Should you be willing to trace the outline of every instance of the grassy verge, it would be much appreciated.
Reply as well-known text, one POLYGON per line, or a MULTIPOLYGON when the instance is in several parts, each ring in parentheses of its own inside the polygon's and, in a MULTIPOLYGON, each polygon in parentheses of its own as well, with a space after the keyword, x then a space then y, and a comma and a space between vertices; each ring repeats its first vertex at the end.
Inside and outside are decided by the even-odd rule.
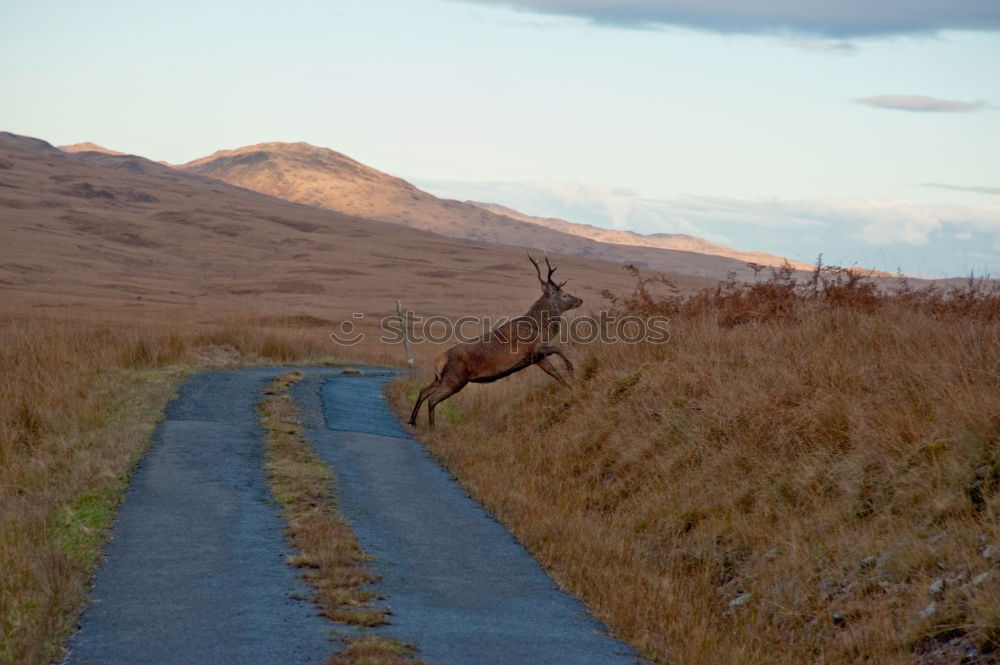
MULTIPOLYGON (((280 362, 324 362, 332 349, 325 322, 249 320, 181 325, 161 321, 93 322, 33 316, 0 318, 0 494, 0 663, 15 665, 43 665, 61 659, 64 644, 84 603, 89 582, 133 466, 147 448, 155 424, 185 373, 197 368, 280 362)), ((378 362, 375 349, 351 350, 378 362)))
POLYGON ((3 476, 10 484, 0 484, 0 568, 0 622, 4 626, 0 639, 0 663, 44 663, 60 658, 62 644, 72 629, 75 615, 84 604, 90 575, 100 558, 102 545, 128 483, 132 468, 146 449, 155 423, 185 372, 179 368, 156 370, 115 370, 101 373, 88 382, 82 421, 58 433, 45 431, 51 424, 28 413, 23 415, 40 440, 18 444, 46 448, 24 458, 9 448, 4 450, 3 476))
MULTIPOLYGON (((533 369, 488 386, 470 386, 450 401, 455 415, 434 433, 418 430, 429 448, 538 557, 559 582, 582 598, 613 631, 656 662, 698 665, 802 663, 994 663, 1000 639, 1000 308, 1000 294, 976 290, 882 293, 850 274, 820 271, 811 283, 797 284, 781 273, 756 285, 727 285, 695 296, 656 295, 648 282, 614 304, 620 313, 670 316, 672 339, 666 344, 597 344, 567 349, 578 368, 568 391, 533 369)), ((392 385, 389 398, 407 415, 419 378, 392 385)))
MULTIPOLYGON (((333 491, 333 472, 315 453, 301 431, 300 412, 287 394, 288 389, 302 378, 301 372, 290 372, 273 381, 258 409, 266 432, 268 480, 274 497, 280 503, 288 528, 286 532, 297 553, 288 563, 303 570, 302 575, 315 590, 314 600, 321 614, 335 621, 359 627, 374 627, 388 622, 385 612, 371 605, 376 595, 366 586, 378 580, 365 564, 366 558, 345 518, 338 512, 333 491)), ((367 634, 349 641, 347 650, 330 661, 331 665, 392 665, 404 663, 420 665, 411 656, 415 649, 379 635, 367 634)))

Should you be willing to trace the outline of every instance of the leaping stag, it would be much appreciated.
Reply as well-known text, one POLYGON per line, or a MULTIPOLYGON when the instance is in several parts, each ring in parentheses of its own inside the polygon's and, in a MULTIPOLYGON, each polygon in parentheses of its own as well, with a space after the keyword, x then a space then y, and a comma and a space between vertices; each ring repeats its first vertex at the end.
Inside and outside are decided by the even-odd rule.
POLYGON ((562 313, 582 305, 582 300, 562 290, 566 282, 556 283, 551 279, 555 269, 545 256, 548 274, 543 280, 539 263, 528 254, 528 258, 534 266, 543 292, 524 315, 502 323, 478 340, 453 346, 435 359, 435 380, 421 390, 411 413, 409 424, 415 424, 420 405, 427 400, 429 426, 434 427, 434 409, 442 401, 461 390, 468 382, 487 383, 503 378, 532 365, 536 365, 563 385, 569 386, 547 356, 559 355, 568 372, 573 372, 573 365, 561 350, 549 344, 558 334, 562 313))

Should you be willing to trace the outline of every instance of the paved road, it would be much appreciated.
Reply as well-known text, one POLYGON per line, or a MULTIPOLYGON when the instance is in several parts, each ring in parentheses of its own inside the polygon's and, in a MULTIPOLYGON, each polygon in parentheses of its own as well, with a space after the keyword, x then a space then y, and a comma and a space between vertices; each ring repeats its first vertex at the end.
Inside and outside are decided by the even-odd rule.
POLYGON ((374 567, 393 613, 392 624, 384 631, 417 644, 423 659, 435 665, 623 665, 636 663, 634 651, 609 637, 578 600, 560 591, 536 561, 428 455, 423 447, 407 435, 381 398, 381 388, 393 375, 368 371, 365 375, 306 379, 292 390, 318 452, 337 471, 341 509, 352 523, 364 549, 375 557, 374 567))
MULTIPOLYGON (((262 433, 254 409, 264 385, 284 370, 269 368, 206 373, 191 377, 154 435, 153 447, 137 469, 78 632, 71 638, 69 664, 135 665, 262 664, 321 664, 338 646, 329 636, 339 627, 316 615, 309 601, 292 600, 293 594, 308 593, 284 561, 288 552, 277 507, 270 502, 264 479, 262 433)), ((432 665, 629 665, 637 662, 632 649, 607 637, 578 601, 559 590, 541 568, 507 532, 459 488, 391 416, 380 389, 393 376, 389 370, 367 370, 363 376, 344 375, 326 368, 313 370, 291 392, 303 412, 309 436, 337 474, 340 503, 382 578, 379 587, 392 611, 392 624, 378 630, 418 644, 421 658, 432 665)))
POLYGON ((150 451, 137 468, 118 517, 79 630, 70 641, 70 665, 224 665, 319 664, 333 652, 325 631, 332 625, 315 613, 309 601, 291 600, 292 593, 308 593, 284 559, 290 552, 282 536, 283 525, 277 506, 270 502, 263 467, 263 433, 255 410, 262 389, 280 369, 196 374, 184 384, 177 399, 168 406, 165 419, 156 429, 150 451))

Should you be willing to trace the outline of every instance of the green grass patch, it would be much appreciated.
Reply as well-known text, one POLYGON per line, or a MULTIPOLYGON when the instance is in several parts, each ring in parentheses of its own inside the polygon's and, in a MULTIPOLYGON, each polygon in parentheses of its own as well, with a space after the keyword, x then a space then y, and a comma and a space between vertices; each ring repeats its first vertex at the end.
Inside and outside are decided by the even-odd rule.
POLYGON ((406 663, 413 665, 422 665, 422 661, 416 660, 411 657, 418 651, 411 645, 403 643, 395 639, 379 635, 366 635, 348 642, 347 650, 330 660, 327 665, 395 665, 406 663))
POLYGON ((614 401, 619 401, 630 390, 638 383, 642 375, 642 371, 637 371, 623 376, 615 381, 609 393, 610 398, 614 401))
POLYGON ((121 500, 122 492, 116 487, 103 487, 87 491, 69 501, 58 510, 53 531, 55 541, 65 554, 80 564, 89 568, 95 565, 99 559, 101 548, 115 515, 116 508, 121 500))

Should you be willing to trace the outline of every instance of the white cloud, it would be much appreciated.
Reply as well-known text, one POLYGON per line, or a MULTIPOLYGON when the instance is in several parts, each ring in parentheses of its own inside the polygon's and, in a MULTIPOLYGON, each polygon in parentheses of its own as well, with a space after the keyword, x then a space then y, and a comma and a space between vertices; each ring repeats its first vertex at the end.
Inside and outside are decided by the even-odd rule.
POLYGON ((713 197, 685 197, 658 202, 661 209, 684 210, 694 226, 711 221, 719 221, 773 228, 790 227, 802 230, 806 227, 825 227, 830 230, 841 229, 856 238, 870 244, 902 243, 910 245, 926 245, 933 233, 947 227, 954 232, 971 231, 1000 235, 1000 205, 975 207, 947 204, 918 204, 907 198, 850 197, 795 200, 748 200, 713 197))
POLYGON ((563 181, 498 182, 417 181, 418 185, 440 196, 499 203, 529 215, 552 217, 609 228, 622 228, 643 233, 684 233, 745 250, 761 250, 810 263, 822 252, 827 262, 938 276, 959 276, 1000 270, 1000 255, 981 253, 1000 250, 1000 204, 979 207, 946 203, 922 204, 907 198, 879 197, 832 197, 812 199, 742 199, 729 197, 687 195, 653 199, 624 188, 563 181))
POLYGON ((956 233, 974 231, 1000 235, 1000 206, 973 207, 951 204, 917 204, 908 198, 843 197, 789 201, 752 202, 738 201, 733 204, 738 208, 751 209, 757 215, 761 206, 773 216, 821 223, 834 228, 839 227, 849 232, 852 236, 870 244, 904 243, 910 245, 926 245, 934 232, 947 228, 956 233))
MULTIPOLYGON (((413 179, 415 184, 440 196, 492 203, 499 203, 529 215, 560 218, 571 221, 618 229, 654 228, 657 232, 699 234, 704 232, 686 218, 683 206, 663 206, 661 201, 642 198, 638 192, 619 186, 598 185, 569 181, 544 180, 511 182, 484 182, 432 181, 413 179)), ((718 239, 713 232, 703 236, 718 239)))
POLYGON ((928 244, 935 232, 946 230, 952 235, 973 232, 1000 235, 1000 204, 977 207, 954 204, 918 204, 907 198, 879 197, 834 197, 792 200, 770 199, 740 199, 727 197, 686 195, 667 198, 650 198, 625 188, 568 181, 537 181, 520 182, 417 182, 439 195, 503 204, 529 215, 557 217, 571 221, 643 232, 685 233, 720 241, 743 230, 754 229, 785 233, 845 234, 869 244, 901 243, 916 246, 928 244))

